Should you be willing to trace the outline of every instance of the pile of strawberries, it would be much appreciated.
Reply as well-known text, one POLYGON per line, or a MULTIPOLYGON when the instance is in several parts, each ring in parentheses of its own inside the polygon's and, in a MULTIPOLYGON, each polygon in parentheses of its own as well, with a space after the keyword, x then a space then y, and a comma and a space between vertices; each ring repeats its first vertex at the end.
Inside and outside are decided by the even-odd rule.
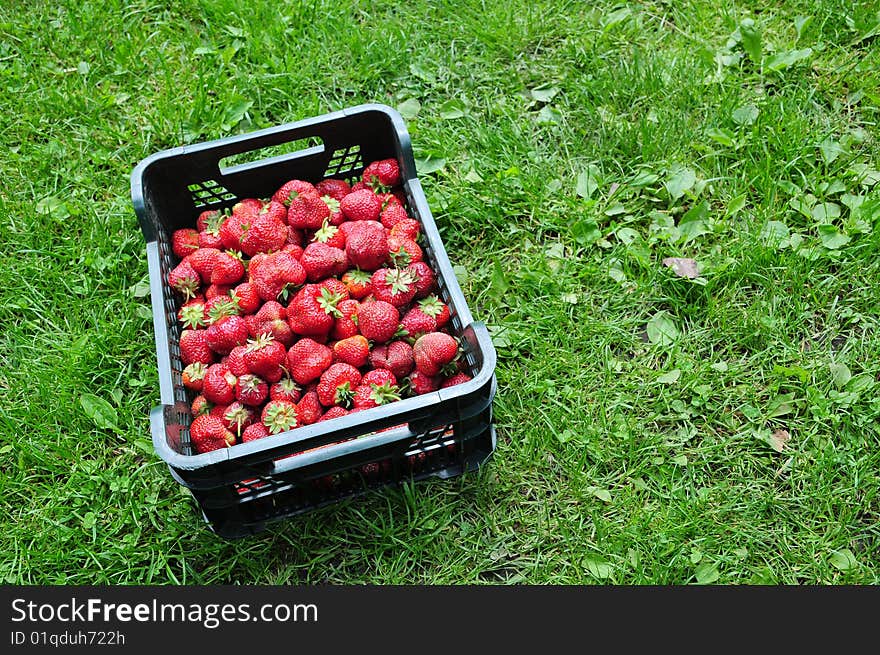
POLYGON ((181 262, 168 274, 168 282, 179 295, 180 347, 184 385, 193 392, 191 441, 197 452, 208 452, 458 384, 471 379, 462 368, 460 343, 449 331, 450 310, 437 295, 436 278, 419 245, 420 225, 406 210, 396 159, 371 161, 356 185, 336 178, 313 184, 299 179, 286 182, 269 199, 243 198, 229 210, 210 210, 200 213, 195 228, 177 229, 172 236, 172 250, 181 262))

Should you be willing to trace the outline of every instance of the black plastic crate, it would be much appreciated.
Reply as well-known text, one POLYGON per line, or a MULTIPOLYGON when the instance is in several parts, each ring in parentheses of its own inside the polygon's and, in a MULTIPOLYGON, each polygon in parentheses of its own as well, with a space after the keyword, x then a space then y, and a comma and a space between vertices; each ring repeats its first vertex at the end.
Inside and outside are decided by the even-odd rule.
POLYGON ((150 413, 154 448, 180 484, 190 489, 211 529, 223 537, 234 538, 260 532, 269 523, 375 489, 432 476, 448 478, 477 468, 492 455, 496 444, 491 405, 496 391, 494 348, 485 325, 474 321, 458 285, 417 176, 409 135, 400 114, 385 105, 369 104, 238 136, 158 152, 140 162, 131 175, 132 201, 146 241, 161 401, 150 413), (392 157, 398 161, 409 214, 421 222, 425 257, 436 274, 440 296, 450 308, 452 330, 460 339, 471 380, 455 386, 209 453, 195 454, 189 443, 190 405, 193 395, 182 384, 176 295, 167 283, 168 272, 178 263, 169 241, 175 229, 193 226, 200 211, 229 207, 245 197, 267 197, 290 178, 317 182, 328 177, 358 181, 367 162, 392 157), (265 158, 265 148, 284 151, 265 158))

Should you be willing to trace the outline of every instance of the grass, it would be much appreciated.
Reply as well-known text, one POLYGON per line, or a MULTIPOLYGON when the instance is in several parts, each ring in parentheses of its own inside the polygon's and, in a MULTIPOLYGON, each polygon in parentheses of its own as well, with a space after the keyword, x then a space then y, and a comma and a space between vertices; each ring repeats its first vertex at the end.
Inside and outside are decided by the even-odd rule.
POLYGON ((21 584, 402 583, 441 584, 876 584, 880 578, 880 335, 880 240, 878 20, 874 3, 845 1, 704 2, 410 1, 275 3, 234 0, 171 2, 113 0, 0 5, 1 210, 4 221, 0 278, 0 484, 3 488, 0 579, 21 584), (325 113, 365 101, 402 105, 421 166, 429 201, 474 316, 490 325, 499 355, 495 409, 499 439, 493 461, 476 474, 377 493, 280 523, 260 536, 230 544, 213 536, 149 444, 148 410, 159 401, 144 244, 129 200, 129 173, 138 161, 157 150, 325 113), (661 262, 666 257, 694 258, 702 268, 696 280, 678 277, 661 262), (86 414, 82 399, 105 407, 101 417, 86 414))

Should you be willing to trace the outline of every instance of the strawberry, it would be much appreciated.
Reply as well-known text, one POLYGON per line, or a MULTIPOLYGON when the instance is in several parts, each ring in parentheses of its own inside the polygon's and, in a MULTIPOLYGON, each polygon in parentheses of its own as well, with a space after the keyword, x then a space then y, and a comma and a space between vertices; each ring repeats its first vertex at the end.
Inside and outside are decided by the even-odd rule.
POLYGON ((202 390, 204 377, 207 367, 204 363, 196 361, 190 364, 185 367, 182 373, 182 382, 185 387, 198 393, 202 390))
POLYGON ((422 261, 424 257, 422 249, 414 240, 407 237, 397 236, 388 236, 389 255, 392 262, 397 266, 406 266, 414 262, 422 261))
POLYGON ((265 380, 258 376, 250 373, 238 376, 235 394, 236 400, 246 405, 256 407, 262 405, 268 397, 269 393, 269 386, 265 380))
POLYGON ((199 248, 199 236, 198 231, 190 228, 176 229, 172 234, 172 250, 177 257, 181 260, 199 248))
POLYGON ((355 335, 342 339, 334 343, 332 348, 336 359, 340 362, 346 363, 357 368, 365 366, 369 358, 370 353, 369 342, 363 335, 355 334, 355 335))
POLYGON ((288 350, 287 361, 289 374, 297 384, 304 385, 318 379, 323 372, 332 364, 333 358, 332 350, 327 346, 319 343, 308 337, 303 337, 288 350))
POLYGON ((270 434, 277 434, 295 428, 299 425, 297 405, 285 400, 270 400, 264 407, 261 414, 261 421, 270 434))
MULTIPOLYGON (((398 205, 405 208, 405 196, 402 197, 389 192, 376 192, 381 201, 381 211, 383 212, 392 205, 398 205)), ((381 214, 380 219, 381 221, 381 214)))
POLYGON ((416 395, 420 395, 438 390, 442 378, 438 375, 434 376, 429 376, 418 370, 414 370, 408 378, 408 386, 412 393, 416 395))
POLYGON ((268 255, 260 261, 256 271, 253 271, 252 282, 261 298, 266 301, 280 299, 286 299, 292 290, 303 284, 306 280, 306 272, 300 263, 292 254, 284 252, 277 252, 268 255))
POLYGON ((347 415, 350 411, 339 405, 330 408, 318 419, 319 423, 321 421, 330 420, 334 418, 338 418, 347 415))
POLYGON ((185 302, 178 311, 177 316, 183 327, 191 329, 206 326, 205 301, 203 297, 196 297, 185 302))
POLYGON ((297 229, 303 229, 316 230, 320 229, 325 220, 329 218, 331 214, 330 206, 318 195, 317 191, 301 193, 291 200, 288 211, 287 221, 290 226, 297 229))
POLYGON ((312 194, 317 194, 318 190, 315 186, 308 182, 301 180, 295 179, 284 183, 273 195, 271 199, 282 204, 286 207, 290 206, 291 202, 303 193, 312 194))
POLYGON ((389 230, 393 228, 399 221, 410 218, 405 208, 398 202, 391 202, 384 208, 380 215, 380 221, 385 228, 389 230))
POLYGON ((387 385, 388 386, 397 386, 397 378, 389 369, 379 368, 370 371, 364 374, 361 380, 361 384, 367 384, 377 386, 387 385))
POLYGON ((241 237, 241 249, 247 256, 252 256, 259 252, 271 252, 280 250, 287 242, 288 236, 288 227, 286 219, 286 208, 282 204, 275 201, 270 201, 254 216, 250 223, 246 224, 246 228, 241 237))
POLYGON ((376 343, 383 343, 388 341, 394 336, 398 329, 400 316, 396 307, 388 302, 378 300, 373 302, 363 303, 358 307, 356 315, 358 328, 363 336, 376 343))
POLYGON ((356 388, 352 401, 353 407, 359 409, 367 409, 399 400, 401 398, 397 385, 386 381, 381 384, 363 383, 356 388))
POLYGON ((416 241, 420 233, 421 227, 419 222, 412 218, 405 218, 398 221, 389 231, 389 236, 408 238, 416 241))
POLYGON ((400 181, 400 170, 397 160, 393 158, 389 158, 372 162, 364 168, 362 178, 363 182, 374 189, 383 188, 389 188, 397 185, 400 181))
POLYGON ((294 333, 304 336, 327 336, 334 326, 335 318, 342 315, 337 308, 338 303, 344 299, 343 295, 322 287, 318 284, 306 284, 294 297, 288 306, 288 324, 294 333))
POLYGON ((348 220, 355 221, 378 221, 380 214, 382 202, 376 194, 370 189, 362 189, 348 194, 340 201, 340 209, 342 213, 348 220))
POLYGON ((250 373, 250 372, 244 360, 244 354, 247 349, 247 345, 239 345, 234 347, 226 357, 221 360, 221 362, 226 364, 230 371, 234 375, 238 377, 250 373))
POLYGON ((205 290, 205 299, 208 301, 219 296, 229 296, 232 290, 232 287, 227 285, 220 285, 210 284, 205 290))
POLYGON ((317 388, 317 393, 320 403, 326 407, 337 405, 348 406, 354 393, 354 389, 361 383, 361 375, 357 368, 344 362, 339 362, 332 365, 321 374, 317 388))
POLYGON ((188 300, 195 297, 196 293, 202 282, 201 278, 190 262, 188 260, 184 260, 168 273, 168 282, 170 286, 180 293, 188 300))
POLYGON ((327 205, 329 212, 329 216, 324 221, 324 225, 338 226, 347 220, 345 216, 341 211, 341 205, 340 200, 328 195, 322 195, 321 200, 327 205))
POLYGON ((356 268, 351 269, 344 273, 341 279, 346 286, 351 297, 360 300, 373 292, 370 284, 371 274, 356 268))
POLYGON ((308 281, 316 282, 328 277, 342 274, 348 269, 348 263, 345 251, 321 242, 313 242, 306 246, 301 257, 300 262, 306 272, 308 281))
POLYGON ((396 269, 381 268, 374 272, 371 278, 371 286, 375 299, 387 302, 398 308, 411 302, 416 292, 414 275, 405 269, 396 269))
POLYGON ((206 337, 209 347, 217 353, 222 355, 227 354, 237 345, 242 345, 246 343, 249 335, 245 321, 240 316, 234 315, 232 316, 225 316, 210 325, 206 330, 206 337))
POLYGON ((199 232, 198 237, 198 244, 200 249, 208 248, 215 249, 222 249, 224 246, 222 238, 219 234, 219 230, 216 235, 207 231, 199 232))
POLYGON ((273 384, 281 380, 285 376, 286 372, 285 368, 281 364, 273 369, 265 373, 263 377, 269 385, 273 384))
POLYGON ((199 248, 188 255, 185 261, 189 262, 199 275, 202 280, 206 282, 210 282, 211 275, 215 264, 218 257, 222 254, 221 250, 213 248, 199 248))
POLYGON ((388 239, 384 229, 380 223, 373 221, 369 222, 365 221, 360 223, 353 223, 353 227, 348 230, 346 236, 346 246, 345 251, 348 256, 350 265, 366 271, 374 271, 382 266, 388 260, 388 239))
POLYGON ((235 443, 235 435, 225 427, 220 418, 208 415, 200 415, 194 419, 189 429, 191 442, 198 453, 204 453, 231 446, 235 443))
POLYGON ((221 252, 215 259, 213 268, 211 269, 210 282, 217 285, 233 285, 239 282, 244 276, 245 272, 245 268, 241 259, 225 252, 221 252))
POLYGON ((215 404, 211 402, 204 397, 204 395, 199 394, 193 401, 191 405, 191 412, 194 418, 202 415, 209 415, 215 404))
POLYGON ((287 350, 283 344, 268 333, 247 341, 246 349, 243 356, 244 362, 251 373, 260 376, 271 375, 280 365, 286 361, 287 350))
POLYGON ((288 226, 287 233, 287 240, 281 251, 288 252, 293 255, 294 255, 298 260, 302 253, 302 244, 304 240, 304 231, 288 226))
POLYGON ((351 186, 349 194, 350 193, 366 189, 371 189, 362 179, 351 186))
POLYGON ((262 421, 253 423, 246 428, 244 430, 241 435, 241 439, 242 443, 246 443, 252 441, 269 436, 270 436, 269 430, 262 421))
POLYGON ((420 299, 426 297, 436 290, 436 278, 430 266, 425 261, 418 261, 410 264, 407 269, 415 278, 415 286, 416 288, 415 299, 420 299))
POLYGON ((223 222, 228 218, 228 213, 217 210, 208 210, 201 213, 197 220, 199 247, 204 248, 208 247, 218 249, 223 248, 223 241, 220 235, 220 229, 223 222))
POLYGON ((237 377, 231 373, 226 365, 218 363, 209 366, 204 376, 202 393, 207 400, 217 404, 227 405, 235 400, 235 387, 237 383, 237 377))
POLYGON ((459 372, 443 380, 439 388, 446 388, 469 381, 473 378, 469 375, 463 372, 459 372))
POLYGON ((198 232, 202 232, 208 230, 211 225, 219 225, 220 220, 223 216, 223 212, 219 210, 215 209, 213 210, 205 210, 200 213, 196 221, 196 228, 198 232))
POLYGON ((205 303, 204 311, 207 325, 212 325, 222 318, 230 316, 237 316, 240 314, 238 306, 230 296, 224 295, 216 295, 205 303))
POLYGON ((317 242, 324 243, 335 248, 345 249, 345 232, 335 225, 325 221, 321 228, 314 233, 313 238, 313 242, 317 242))
POLYGON ((427 333, 436 331, 447 323, 450 316, 448 307, 435 296, 429 296, 410 308, 401 319, 401 324, 410 339, 415 339, 427 333))
POLYGON ((238 215, 246 217, 251 217, 261 210, 264 204, 263 201, 256 198, 245 198, 236 203, 232 208, 232 215, 238 215))
POLYGON ((406 342, 400 340, 396 340, 382 345, 378 345, 374 347, 370 355, 370 365, 377 369, 386 369, 392 372, 397 379, 402 379, 408 375, 412 371, 414 364, 412 347, 406 342))
POLYGON ((316 190, 321 196, 328 195, 340 202, 350 191, 350 187, 349 183, 341 179, 325 179, 315 185, 316 190))
POLYGON ((287 311, 285 307, 276 301, 267 301, 256 314, 249 318, 253 319, 248 324, 249 333, 251 337, 256 338, 265 333, 269 333, 287 348, 293 344, 296 338, 287 321, 287 311))
POLYGON ((323 413, 324 409, 320 402, 316 391, 310 391, 304 394, 302 398, 296 406, 301 425, 308 425, 317 422, 323 413))
POLYGON ((246 315, 253 314, 259 310, 263 303, 254 285, 248 282, 242 282, 232 289, 230 296, 238 307, 242 315, 246 315))
MULTIPOLYGON (((219 226, 219 236, 224 248, 237 250, 241 249, 244 236, 246 230, 257 211, 250 209, 245 205, 246 209, 237 211, 233 207, 233 213, 219 226), (246 210, 249 215, 244 214, 246 210)), ((242 207, 241 202, 234 207, 242 207)))
POLYGON ((215 358, 214 352, 210 347, 207 340, 206 330, 200 329, 189 330, 183 329, 180 335, 179 343, 181 360, 185 366, 195 362, 200 362, 204 364, 210 364, 214 362, 215 358))
POLYGON ((417 339, 413 347, 413 356, 416 369, 426 376, 437 376, 445 366, 453 362, 458 355, 458 342, 450 335, 440 332, 430 332, 417 339))
POLYGON ((347 299, 339 302, 336 307, 341 315, 335 318, 335 322, 330 334, 331 339, 342 340, 359 334, 359 330, 355 318, 356 312, 360 304, 357 300, 351 299, 347 299))
POLYGON ((301 389, 294 380, 288 377, 284 377, 277 382, 271 385, 269 392, 269 398, 272 400, 287 400, 295 403, 300 400, 302 393, 301 389))
POLYGON ((236 435, 241 435, 243 430, 255 422, 256 417, 254 409, 238 401, 234 401, 228 405, 221 418, 225 426, 236 435))

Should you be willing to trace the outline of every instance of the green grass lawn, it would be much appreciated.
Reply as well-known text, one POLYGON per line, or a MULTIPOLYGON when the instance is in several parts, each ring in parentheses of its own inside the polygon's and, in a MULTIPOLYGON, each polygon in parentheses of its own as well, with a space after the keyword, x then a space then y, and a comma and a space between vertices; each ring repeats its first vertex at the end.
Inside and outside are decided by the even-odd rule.
POLYGON ((615 2, 438 0, 283 3, 242 0, 19 2, 0 2, 0 204, 4 265, 0 271, 0 526, 0 580, 29 584, 301 583, 546 584, 876 584, 880 578, 880 142, 880 15, 875 1, 615 2), (210 533, 191 499, 151 449, 148 414, 159 398, 144 242, 131 205, 128 175, 140 159, 159 150, 301 119, 365 102, 399 106, 410 131, 428 199, 472 312, 490 326, 498 352, 497 451, 480 473, 371 494, 277 524, 259 537, 228 543, 210 533), (667 256, 696 259, 699 277, 679 277, 662 262, 667 256), (95 395, 111 409, 96 418, 83 410, 95 395))

